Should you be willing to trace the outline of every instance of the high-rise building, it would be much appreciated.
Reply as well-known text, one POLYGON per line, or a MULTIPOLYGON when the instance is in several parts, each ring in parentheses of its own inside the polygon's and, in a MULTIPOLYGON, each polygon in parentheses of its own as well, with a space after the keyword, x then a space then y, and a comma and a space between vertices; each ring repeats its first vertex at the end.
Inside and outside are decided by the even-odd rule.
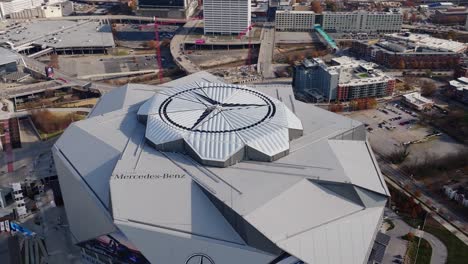
POLYGON ((345 56, 333 59, 331 65, 327 65, 321 59, 311 60, 305 60, 302 64, 295 67, 293 85, 296 92, 302 95, 310 95, 314 101, 333 101, 338 100, 343 101, 362 98, 375 97, 384 97, 392 94, 395 84, 395 79, 374 68, 374 64, 368 62, 360 61, 345 56))
POLYGON ((313 31, 316 21, 316 16, 315 12, 311 11, 280 11, 276 11, 275 26, 276 31, 313 31))
POLYGON ((217 77, 204 71, 158 86, 131 84, 115 89, 104 95, 86 119, 72 124, 52 148, 71 233, 81 248, 84 263, 245 264, 288 264, 309 263, 332 264, 365 264, 372 255, 374 240, 379 230, 389 193, 367 140, 364 124, 296 100, 290 87, 253 89, 248 87, 224 83, 217 77))
POLYGON ((251 24, 251 0, 205 0, 203 4, 204 16, 204 30, 205 34, 238 34, 246 30, 251 24))
POLYGON ((312 31, 314 28, 314 24, 319 24, 326 32, 336 32, 341 33, 345 32, 380 33, 388 33, 399 32, 401 29, 403 20, 401 12, 397 11, 381 12, 353 11, 355 12, 324 12, 321 14, 317 14, 312 11, 290 11, 278 10, 276 13, 276 30, 281 31, 312 31))

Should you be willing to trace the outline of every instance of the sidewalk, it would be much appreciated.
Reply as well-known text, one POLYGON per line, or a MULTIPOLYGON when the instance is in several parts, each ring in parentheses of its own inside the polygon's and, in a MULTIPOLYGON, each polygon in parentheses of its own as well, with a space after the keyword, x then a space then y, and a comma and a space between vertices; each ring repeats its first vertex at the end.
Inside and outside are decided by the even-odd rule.
MULTIPOLYGON (((405 222, 397 215, 392 211, 386 209, 385 214, 394 224, 395 228, 389 231, 385 234, 389 235, 391 239, 384 256, 383 263, 393 263, 392 261, 394 260, 396 255, 400 255, 403 257, 405 256, 407 248, 407 241, 400 238, 410 232, 416 233, 416 229, 410 226, 405 222)), ((422 238, 426 239, 429 243, 432 249, 431 260, 431 264, 442 264, 446 263, 448 254, 446 246, 437 238, 428 232, 424 232, 422 238)))

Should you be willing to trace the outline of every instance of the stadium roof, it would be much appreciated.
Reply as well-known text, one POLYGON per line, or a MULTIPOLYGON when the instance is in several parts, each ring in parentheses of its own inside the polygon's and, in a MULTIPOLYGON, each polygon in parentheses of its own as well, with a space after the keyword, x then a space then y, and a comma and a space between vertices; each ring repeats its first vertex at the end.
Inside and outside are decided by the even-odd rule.
POLYGON ((120 229, 151 262, 172 263, 184 263, 189 255, 198 252, 208 255, 217 263, 268 263, 284 252, 308 263, 364 263, 369 255, 389 193, 366 138, 364 124, 293 99, 292 87, 277 88, 261 87, 252 88, 226 84, 211 74, 201 72, 158 86, 129 84, 104 95, 88 118, 69 127, 54 147, 54 154, 72 234, 80 242, 120 229), (273 107, 278 111, 257 124, 257 116, 264 116, 268 111, 258 109, 273 107), (242 158, 226 163, 237 152, 244 147, 242 158), (168 115, 179 110, 189 110, 186 116, 168 115), (249 155, 248 146, 266 155, 249 155), (223 120, 210 118, 217 111, 223 113, 223 120), (286 153, 275 158, 263 159, 286 149, 286 153), (200 109, 195 109, 194 98, 199 98, 200 109), (161 140, 161 135, 171 135, 170 140, 161 140), (231 111, 240 111, 237 115, 224 115, 231 111), (82 212, 86 212, 93 217, 83 217, 82 212), (251 116, 241 120, 235 119, 245 115, 251 116), (160 147, 160 143, 177 142, 160 147), (222 164, 210 162, 222 159, 222 164), (184 104, 182 98, 192 100, 184 104), (276 135, 275 128, 283 131, 276 135))

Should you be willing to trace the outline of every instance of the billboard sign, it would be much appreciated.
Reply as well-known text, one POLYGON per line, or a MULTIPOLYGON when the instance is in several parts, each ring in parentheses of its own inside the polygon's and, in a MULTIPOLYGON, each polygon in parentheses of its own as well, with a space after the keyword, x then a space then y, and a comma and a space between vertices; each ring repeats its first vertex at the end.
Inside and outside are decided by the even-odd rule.
POLYGON ((46 77, 49 78, 53 78, 54 76, 54 71, 53 67, 47 66, 45 68, 46 77))

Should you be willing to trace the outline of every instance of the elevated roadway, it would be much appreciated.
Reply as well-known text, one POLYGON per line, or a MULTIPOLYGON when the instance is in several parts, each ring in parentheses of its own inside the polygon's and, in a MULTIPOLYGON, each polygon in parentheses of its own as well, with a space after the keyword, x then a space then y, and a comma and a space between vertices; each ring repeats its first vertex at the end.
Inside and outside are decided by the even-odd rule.
POLYGON ((191 62, 183 53, 183 46, 185 42, 186 36, 190 34, 190 33, 197 25, 199 21, 196 20, 189 21, 182 27, 178 30, 172 39, 170 45, 170 51, 175 63, 188 74, 196 73, 201 70, 198 66, 191 62))
POLYGON ((85 16, 67 16, 63 17, 43 18, 16 19, 11 20, 18 21, 34 20, 38 21, 45 20, 49 21, 54 20, 94 20, 101 21, 105 20, 113 22, 127 22, 125 21, 132 22, 154 22, 155 20, 161 22, 165 22, 178 23, 182 24, 187 22, 187 20, 183 19, 162 18, 148 17, 143 16, 121 15, 89 15, 85 16))
MULTIPOLYGON (((83 87, 88 89, 92 89, 99 90, 102 94, 106 93, 115 88, 114 86, 106 84, 100 83, 92 83, 86 80, 82 80, 72 76, 57 69, 54 69, 54 79, 59 80, 61 79, 66 81, 68 86, 74 85, 83 87)), ((32 58, 30 58, 21 54, 17 54, 22 57, 27 68, 31 70, 43 74, 47 65, 32 58)))
POLYGON ((265 78, 275 78, 273 67, 273 57, 275 45, 275 30, 274 26, 265 26, 262 33, 261 44, 258 59, 257 67, 257 71, 265 78))

